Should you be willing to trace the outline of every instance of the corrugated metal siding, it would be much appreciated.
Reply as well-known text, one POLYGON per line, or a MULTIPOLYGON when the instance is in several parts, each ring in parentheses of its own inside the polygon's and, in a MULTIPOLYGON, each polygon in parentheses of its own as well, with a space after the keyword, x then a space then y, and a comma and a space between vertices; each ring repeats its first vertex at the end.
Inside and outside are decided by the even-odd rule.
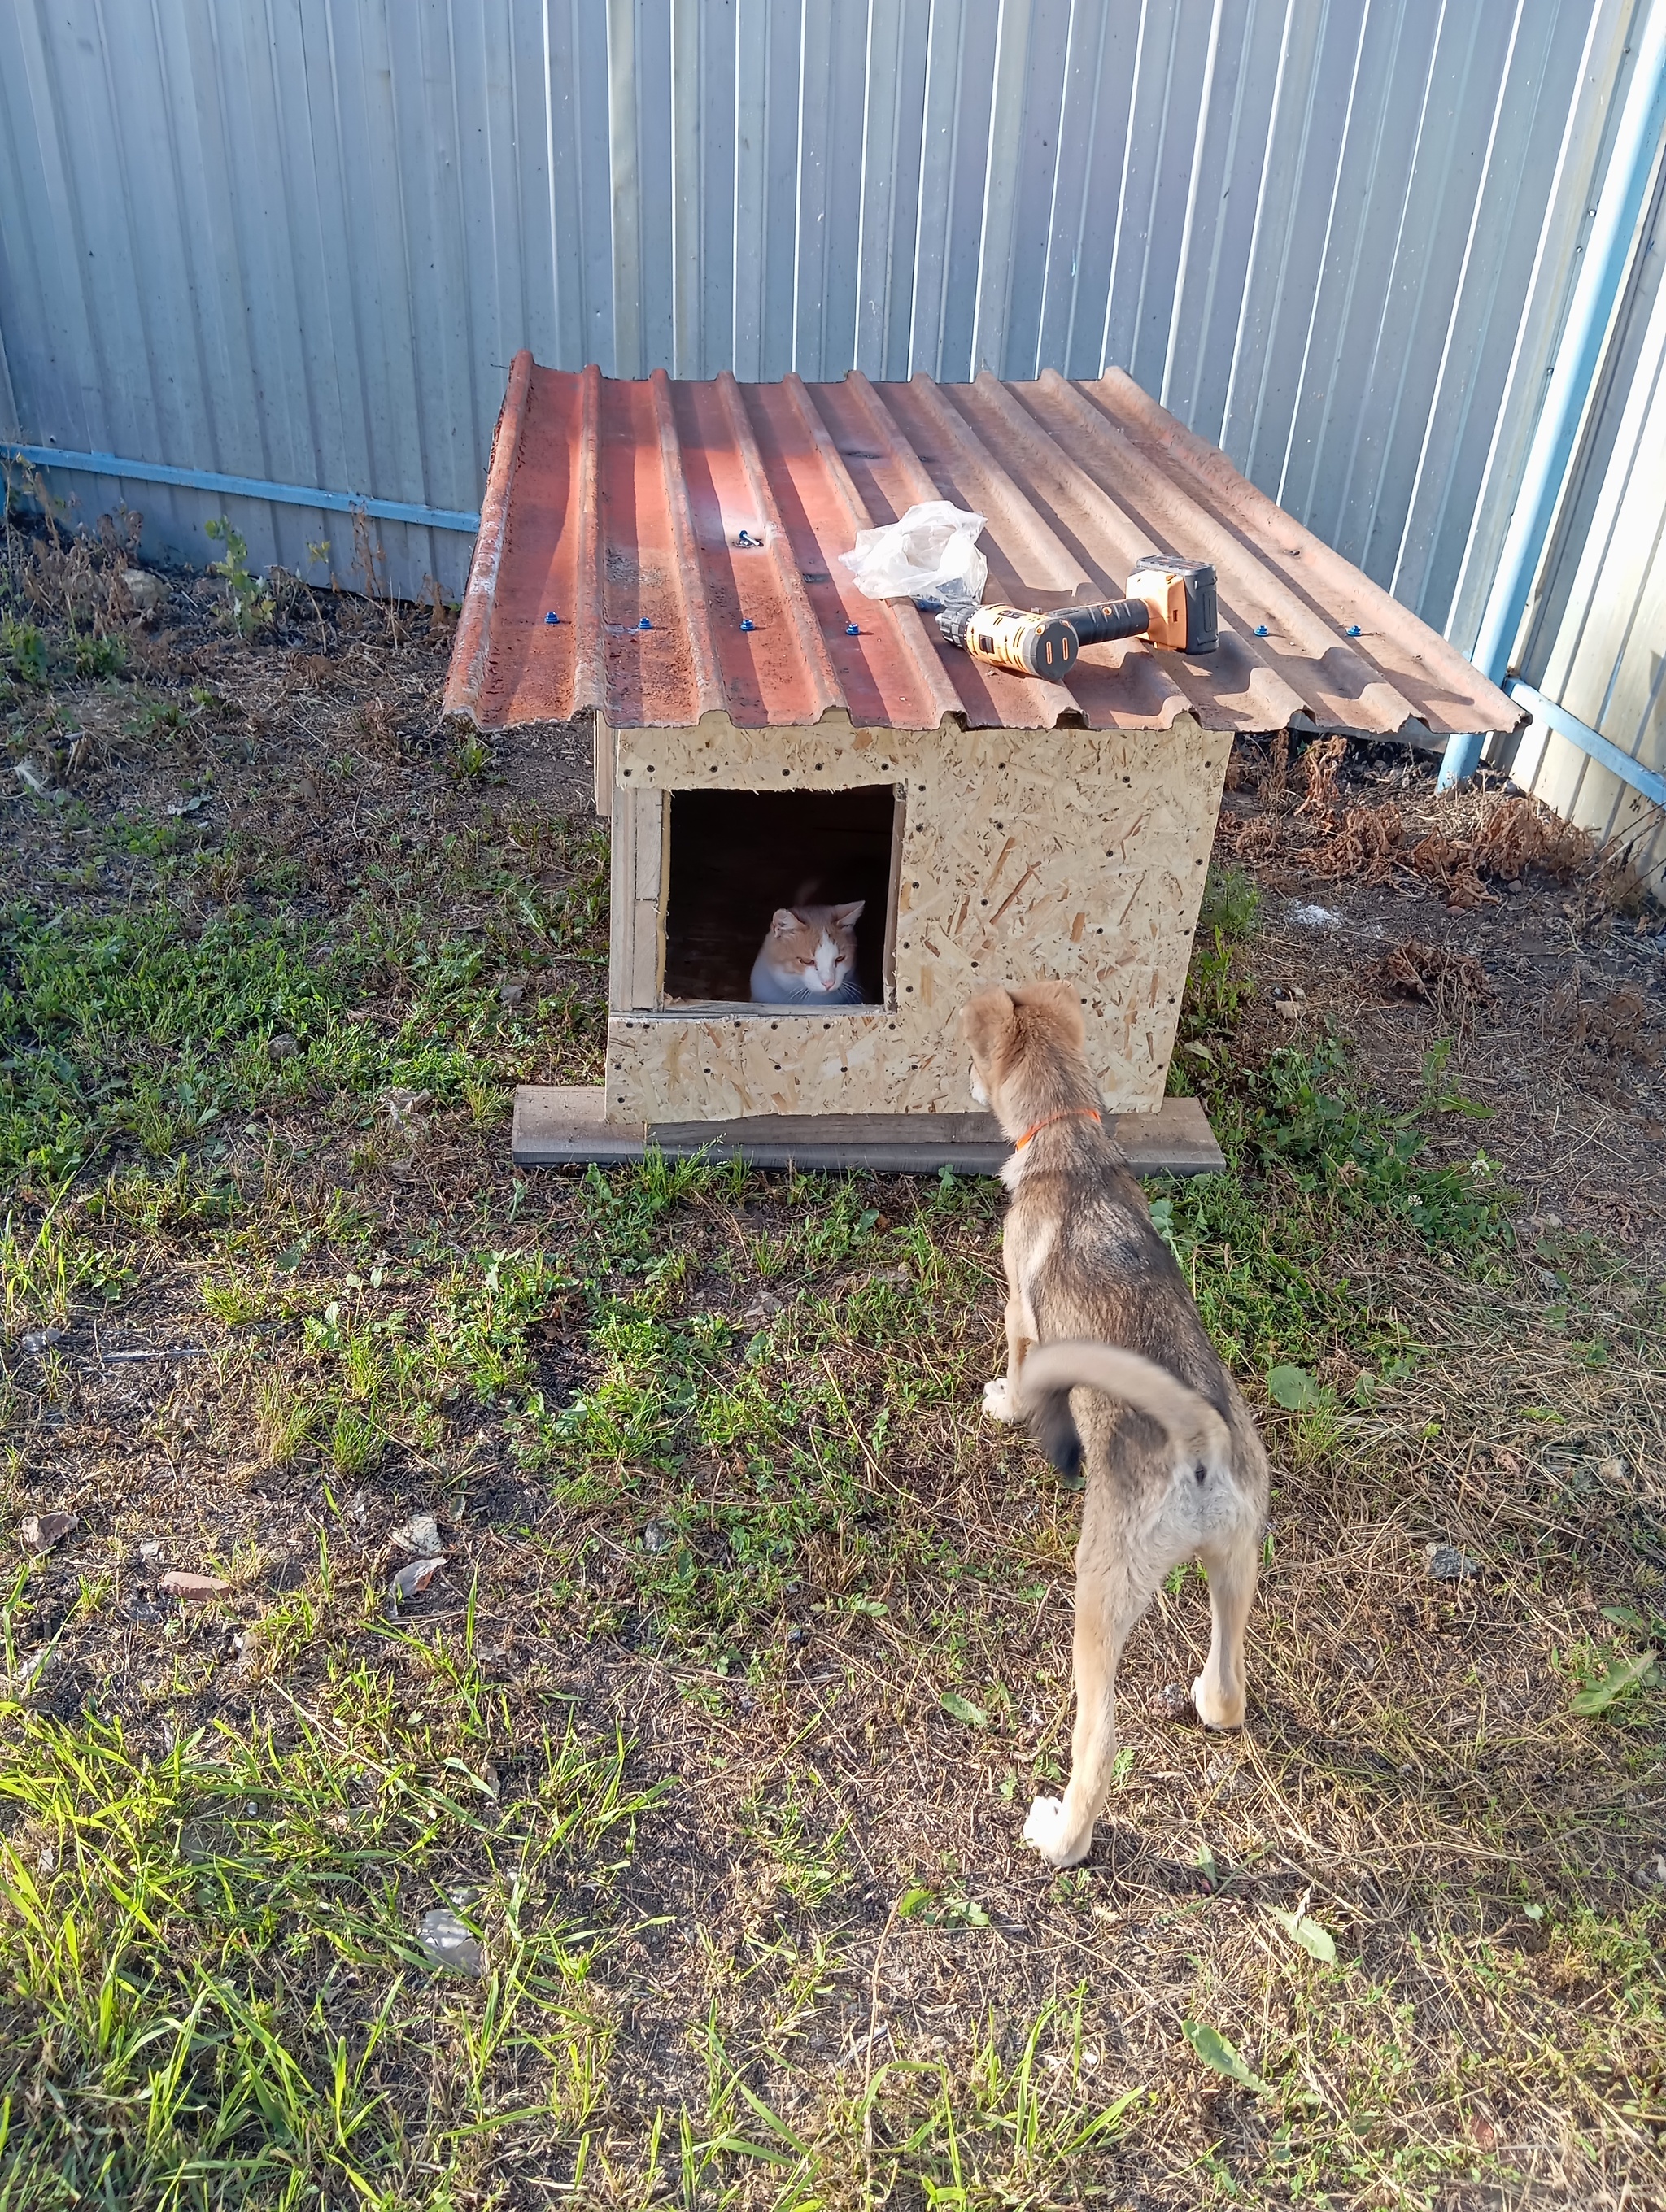
MULTIPOLYGON (((0 13, 0 319, 22 439, 452 508, 477 508, 491 426, 514 350, 615 375, 834 379, 856 365, 875 377, 1130 374, 1260 485, 1432 623, 1468 643, 1554 339, 1636 0, 274 0, 15 1, 0 13)), ((202 520, 228 505, 255 553, 306 568, 308 540, 345 541, 339 518, 131 484, 156 538, 202 554, 202 520)), ((453 535, 381 525, 393 580, 409 590, 429 571, 460 589, 468 546, 453 535)), ((88 511, 110 502, 110 487, 80 479, 88 511)))
MULTIPOLYGON (((1616 321, 1608 366, 1564 518, 1519 660, 1529 682, 1646 769, 1666 775, 1666 164, 1664 160, 1627 292, 1616 321)), ((1536 720, 1515 744, 1511 765, 1515 777, 1566 817, 1626 849, 1657 890, 1666 884, 1666 813, 1565 738, 1536 720)))

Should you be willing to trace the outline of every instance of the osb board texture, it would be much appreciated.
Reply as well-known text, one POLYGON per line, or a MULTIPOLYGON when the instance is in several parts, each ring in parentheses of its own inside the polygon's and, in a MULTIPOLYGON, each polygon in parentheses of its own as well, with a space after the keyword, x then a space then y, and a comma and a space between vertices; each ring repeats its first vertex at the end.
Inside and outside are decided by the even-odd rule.
MULTIPOLYGON (((610 1119, 635 1122, 835 1112, 965 1112, 971 1101, 958 1017, 967 999, 988 984, 1054 976, 1073 983, 1084 1001, 1090 1057, 1110 1109, 1150 1113, 1162 1100, 1231 741, 1184 716, 1163 731, 836 731, 832 727, 623 732, 615 739, 617 793, 690 787, 791 790, 896 780, 907 787, 895 962, 895 1006, 828 1014, 615 1013, 610 1020, 605 1091, 610 1119)), ((616 915, 614 960, 625 957, 643 916, 638 902, 633 918, 616 915)))

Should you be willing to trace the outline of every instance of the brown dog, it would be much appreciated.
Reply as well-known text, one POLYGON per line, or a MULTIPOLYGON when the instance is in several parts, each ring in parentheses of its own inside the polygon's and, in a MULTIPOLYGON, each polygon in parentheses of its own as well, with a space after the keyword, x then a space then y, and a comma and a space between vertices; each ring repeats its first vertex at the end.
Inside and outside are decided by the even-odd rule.
POLYGON ((1049 982, 981 993, 962 1016, 973 1060, 973 1094, 993 1109, 1015 1149, 1001 1172, 1012 1194, 1004 1228, 1008 1372, 985 1387, 985 1409, 996 1419, 1027 1419, 1056 1466, 1071 1473, 1086 1459, 1085 1500, 1078 1555, 1073 1667, 1077 1704, 1070 1778, 1064 1798, 1036 1797, 1024 1834, 1057 1868, 1084 1859, 1110 1782, 1116 1748, 1114 1680, 1123 1645, 1166 1574, 1181 1563, 1201 1559, 1207 1572, 1213 1616, 1212 1645, 1192 1697, 1207 1726, 1236 1729, 1244 1719, 1243 1632, 1256 1585, 1268 1480, 1266 1456, 1249 1411, 1210 1340, 1170 1251, 1152 1225, 1144 1198, 1104 1121, 1101 1099, 1085 1057, 1080 1005, 1067 985, 1049 982))

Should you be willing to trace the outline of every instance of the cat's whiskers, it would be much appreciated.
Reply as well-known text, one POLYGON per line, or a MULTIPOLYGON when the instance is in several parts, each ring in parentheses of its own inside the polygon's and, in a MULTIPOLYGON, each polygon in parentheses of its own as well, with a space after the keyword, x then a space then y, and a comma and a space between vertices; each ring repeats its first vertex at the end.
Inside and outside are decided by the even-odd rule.
POLYGON ((752 969, 751 994, 754 1003, 788 1003, 829 1000, 842 1004, 860 1002, 855 985, 855 926, 866 902, 855 901, 824 906, 806 905, 777 910, 752 969))

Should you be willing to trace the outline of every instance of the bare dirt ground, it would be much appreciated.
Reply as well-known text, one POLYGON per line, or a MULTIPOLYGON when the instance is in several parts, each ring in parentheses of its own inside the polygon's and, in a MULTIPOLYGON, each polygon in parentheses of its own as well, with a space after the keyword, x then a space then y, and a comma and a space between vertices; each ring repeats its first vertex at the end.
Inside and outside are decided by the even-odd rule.
POLYGON ((1485 788, 1435 799, 1432 758, 1374 747, 1375 760, 1349 759, 1330 803, 1311 807, 1301 772, 1265 795, 1266 748, 1247 746, 1224 806, 1223 848, 1244 854, 1269 897, 1256 969, 1266 984, 1247 1019, 1244 1045, 1264 1051, 1329 1022, 1344 1030, 1362 1077, 1395 1098, 1414 1099, 1431 1036, 1450 1038, 1462 1090, 1493 1109, 1482 1139, 1535 1216, 1556 1212, 1566 1226, 1611 1237, 1659 1272, 1658 1242, 1666 1222, 1666 1176, 1660 1165, 1666 1132, 1666 1001, 1662 999, 1662 911, 1623 876, 1591 875, 1578 836, 1550 831, 1554 871, 1527 864, 1515 875, 1462 876, 1456 904, 1441 874, 1420 873, 1408 858, 1432 835, 1463 845, 1500 806, 1501 783, 1484 772, 1485 788), (1400 852, 1359 865, 1359 831, 1342 825, 1387 810, 1401 817, 1400 852))
POLYGON ((0 1705, 0 2174, 11 2203, 1036 2206, 1666 2204, 1662 1740, 1666 1400, 1661 1380, 1666 943, 1660 909, 1496 791, 1435 799, 1431 761, 1399 748, 1239 746, 1176 1064, 1223 1134, 1228 1174, 1152 1194, 1211 1323, 1262 1416, 1278 1470, 1243 1735, 1207 1736, 1176 1691, 1201 1662, 1207 1608, 1195 1574, 1164 1592, 1123 1669, 1124 1769, 1088 1867, 1049 1878, 1018 1843, 1025 1808, 1068 1755, 1069 1559, 1079 1502, 1027 1443, 982 1424, 978 1393, 999 1352, 999 1189, 975 1182, 793 1178, 666 1163, 604 1176, 516 1176, 507 1156, 508 1085, 594 1078, 604 1027, 606 873, 582 732, 463 741, 437 728, 446 614, 279 589, 238 635, 221 584, 177 579, 148 621, 97 558, 11 533, 4 609, 9 787, 0 801, 1 1525, 12 1548, 0 1705), (397 1601, 395 1571, 437 1552, 444 1568, 397 1601))

